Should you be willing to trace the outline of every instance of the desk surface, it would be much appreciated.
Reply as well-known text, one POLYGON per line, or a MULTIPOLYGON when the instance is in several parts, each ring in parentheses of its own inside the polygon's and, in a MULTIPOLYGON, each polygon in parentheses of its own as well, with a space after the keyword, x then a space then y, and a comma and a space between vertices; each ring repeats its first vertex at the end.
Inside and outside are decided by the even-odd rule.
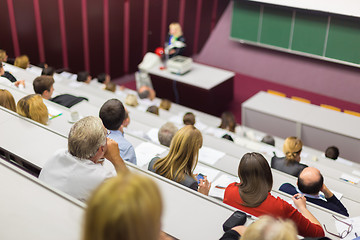
POLYGON ((83 208, 85 204, 79 202, 74 199, 70 200, 44 186, 39 180, 25 173, 4 161, 0 159, 0 174, 1 178, 0 185, 1 196, 0 201, 0 220, 1 224, 0 239, 9 239, 16 240, 29 239, 46 240, 50 239, 54 240, 58 239, 81 240, 83 208), (73 201, 78 202, 76 205, 73 201))
POLYGON ((242 104, 242 109, 249 109, 278 117, 295 122, 299 122, 306 125, 347 136, 358 139, 360 139, 360 130, 359 126, 360 122, 360 118, 358 117, 327 109, 316 105, 304 103, 287 98, 277 96, 264 92, 260 92, 255 95, 243 103, 242 104))
POLYGON ((193 63, 192 68, 189 72, 183 75, 177 75, 170 72, 166 70, 160 70, 160 66, 156 66, 147 71, 151 74, 178 81, 187 84, 197 87, 209 90, 210 89, 233 77, 235 74, 232 72, 225 70, 197 63, 193 63))

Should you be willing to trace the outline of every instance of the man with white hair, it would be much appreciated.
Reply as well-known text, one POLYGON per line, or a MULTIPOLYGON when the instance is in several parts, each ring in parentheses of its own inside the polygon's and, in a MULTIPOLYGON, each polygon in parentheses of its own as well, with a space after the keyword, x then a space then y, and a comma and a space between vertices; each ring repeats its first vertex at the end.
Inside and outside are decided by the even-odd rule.
POLYGON ((73 125, 70 131, 68 139, 68 149, 62 149, 56 152, 45 164, 39 175, 39 179, 59 190, 64 192, 82 201, 86 201, 95 188, 108 178, 116 176, 116 172, 128 171, 123 160, 120 156, 119 149, 117 143, 107 137, 107 131, 104 127, 100 118, 89 116, 80 120, 73 125))

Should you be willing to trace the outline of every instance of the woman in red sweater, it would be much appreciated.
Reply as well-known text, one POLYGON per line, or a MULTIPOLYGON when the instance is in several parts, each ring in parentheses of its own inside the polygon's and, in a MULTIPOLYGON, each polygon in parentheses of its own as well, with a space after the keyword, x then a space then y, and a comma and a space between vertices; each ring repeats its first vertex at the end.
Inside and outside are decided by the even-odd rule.
POLYGON ((278 197, 277 198, 273 197, 270 193, 273 183, 272 173, 269 165, 266 159, 259 153, 247 153, 241 159, 238 170, 238 175, 240 179, 240 183, 232 183, 225 189, 224 202, 225 203, 255 216, 268 215, 285 219, 289 219, 293 220, 297 227, 299 235, 306 237, 320 237, 324 236, 324 232, 318 220, 310 213, 306 207, 306 198, 299 195, 294 195, 292 199, 294 202, 298 210, 297 210, 285 201, 278 197))

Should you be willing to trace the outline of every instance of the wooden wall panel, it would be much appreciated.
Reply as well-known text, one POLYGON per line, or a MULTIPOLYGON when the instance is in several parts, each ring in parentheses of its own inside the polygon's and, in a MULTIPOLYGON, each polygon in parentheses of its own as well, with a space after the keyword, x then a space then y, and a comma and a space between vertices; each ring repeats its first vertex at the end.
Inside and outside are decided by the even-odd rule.
POLYGON ((0 0, 0 9, 2 9, 0 16, 0 27, 1 31, 0 38, 0 49, 2 49, 6 51, 9 57, 13 58, 15 57, 13 44, 12 39, 11 27, 9 17, 7 1, 5 0, 0 0))
POLYGON ((195 32, 196 11, 197 7, 197 1, 191 0, 187 0, 186 3, 185 9, 185 13, 184 26, 183 25, 184 31, 184 35, 186 42, 187 45, 185 50, 183 55, 190 56, 193 54, 193 47, 195 32))
POLYGON ((7 50, 9 56, 14 57, 17 48, 21 54, 27 54, 33 64, 37 64, 40 59, 39 54, 43 55, 49 65, 59 68, 68 66, 70 71, 77 72, 89 68, 94 78, 98 73, 108 71, 113 78, 121 76, 125 73, 131 73, 137 70, 137 66, 141 61, 145 52, 152 52, 158 47, 164 45, 164 40, 168 31, 168 25, 172 22, 184 21, 183 28, 187 46, 185 55, 190 56, 196 51, 200 51, 211 31, 211 28, 221 15, 230 0, 51 0, 0 0, 0 7, 3 11, 0 17, 0 26, 2 30, 0 37, 0 48, 7 50), (11 14, 8 10, 7 2, 13 3, 16 30, 14 36, 19 39, 19 47, 14 45, 11 22, 11 14), (196 13, 201 13, 198 26, 196 23, 196 13), (39 2, 39 9, 33 7, 39 2), (198 10, 198 3, 202 4, 198 10), (148 19, 144 18, 148 13, 148 19), (194 48, 194 42, 198 43, 194 48))
POLYGON ((34 64, 39 64, 39 58, 37 36, 34 12, 33 1, 27 0, 14 0, 13 3, 14 7, 14 11, 16 22, 17 33, 19 41, 20 49, 20 54, 25 54, 29 56, 30 62, 34 64))
POLYGON ((109 0, 109 23, 110 45, 110 69, 112 77, 117 77, 123 75, 124 71, 123 70, 123 43, 124 43, 123 39, 124 21, 123 17, 124 7, 124 0, 109 0))
POLYGON ((212 13, 213 5, 214 0, 204 0, 202 1, 201 12, 201 16, 199 32, 198 47, 197 45, 198 52, 200 52, 202 47, 206 42, 207 39, 211 32, 212 13))
POLYGON ((84 58, 83 43, 82 27, 81 4, 81 0, 64 0, 64 8, 65 20, 66 34, 68 53, 68 58, 70 71, 75 73, 85 70, 84 58))
POLYGON ((148 40, 148 51, 154 52, 157 47, 163 46, 163 43, 161 43, 161 16, 162 4, 162 0, 151 0, 151 4, 149 6, 149 19, 148 40))
POLYGON ((143 44, 143 26, 144 18, 143 14, 144 8, 144 1, 142 0, 138 0, 136 1, 130 1, 130 33, 129 37, 130 39, 129 66, 129 72, 133 72, 137 71, 137 66, 141 61, 143 57, 143 52, 142 48, 143 44))
POLYGON ((104 57, 104 34, 103 11, 103 1, 97 0, 87 0, 88 27, 89 39, 90 64, 90 71, 93 77, 96 77, 100 73, 105 72, 104 57))
POLYGON ((39 0, 40 11, 42 28, 43 38, 45 53, 46 63, 50 66, 57 68, 61 68, 63 64, 62 53, 61 37, 60 28, 59 18, 58 3, 57 1, 39 0))

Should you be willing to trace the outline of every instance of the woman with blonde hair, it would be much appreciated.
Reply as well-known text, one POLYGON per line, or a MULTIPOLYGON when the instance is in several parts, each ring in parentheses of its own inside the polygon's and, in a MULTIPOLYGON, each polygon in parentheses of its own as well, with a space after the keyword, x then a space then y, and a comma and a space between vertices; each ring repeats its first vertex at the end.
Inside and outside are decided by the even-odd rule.
POLYGON ((48 110, 42 99, 42 97, 38 94, 33 94, 26 96, 19 100, 17 104, 17 113, 20 115, 31 119, 42 124, 46 125, 48 121, 48 110))
POLYGON ((277 219, 273 217, 264 215, 260 217, 260 218, 247 227, 245 226, 241 226, 235 227, 230 230, 226 232, 220 240, 239 240, 240 235, 242 240, 298 240, 297 235, 297 231, 296 227, 292 221, 288 219, 277 219))
POLYGON ((14 98, 11 93, 7 90, 3 89, 0 89, 0 106, 2 106, 6 108, 15 112, 16 112, 16 106, 14 98))
POLYGON ((87 208, 85 214, 85 222, 84 227, 83 240, 158 240, 160 235, 162 207, 162 201, 159 189, 153 180, 145 176, 129 173, 125 173, 117 176, 106 181, 96 189, 90 198, 87 203, 87 208))
POLYGON ((169 179, 179 183, 203 194, 208 195, 211 185, 204 175, 204 179, 200 179, 200 183, 198 183, 193 172, 198 162, 199 150, 202 146, 203 139, 200 131, 191 125, 189 125, 182 128, 176 133, 171 142, 169 153, 163 158, 154 157, 148 165, 148 170, 152 171, 169 179))
POLYGON ((302 150, 302 146, 303 146, 302 142, 299 138, 295 137, 288 137, 285 141, 283 147, 283 151, 285 155, 286 156, 280 158, 275 155, 271 160, 271 167, 278 170, 294 176, 297 177, 303 169, 307 167, 307 165, 299 163, 301 159, 300 156, 302 150))
POLYGON ((306 207, 306 198, 298 194, 294 195, 292 199, 297 209, 281 198, 272 196, 270 192, 273 186, 273 179, 270 167, 266 159, 261 154, 253 152, 254 153, 246 153, 241 160, 238 169, 238 175, 241 183, 232 183, 226 188, 223 202, 240 210, 257 217, 264 215, 268 215, 285 219, 291 219, 296 224, 299 234, 305 237, 317 237, 324 236, 324 232, 319 222, 310 212, 306 207))
POLYGON ((177 55, 181 55, 184 52, 185 48, 185 39, 183 36, 183 34, 182 29, 180 24, 176 22, 174 22, 169 25, 169 31, 165 46, 171 46, 171 48, 169 51, 169 58, 173 57, 177 55))
POLYGON ((29 59, 27 55, 22 55, 18 57, 16 57, 14 64, 14 66, 16 66, 20 68, 24 69, 28 68, 30 64, 29 59))

